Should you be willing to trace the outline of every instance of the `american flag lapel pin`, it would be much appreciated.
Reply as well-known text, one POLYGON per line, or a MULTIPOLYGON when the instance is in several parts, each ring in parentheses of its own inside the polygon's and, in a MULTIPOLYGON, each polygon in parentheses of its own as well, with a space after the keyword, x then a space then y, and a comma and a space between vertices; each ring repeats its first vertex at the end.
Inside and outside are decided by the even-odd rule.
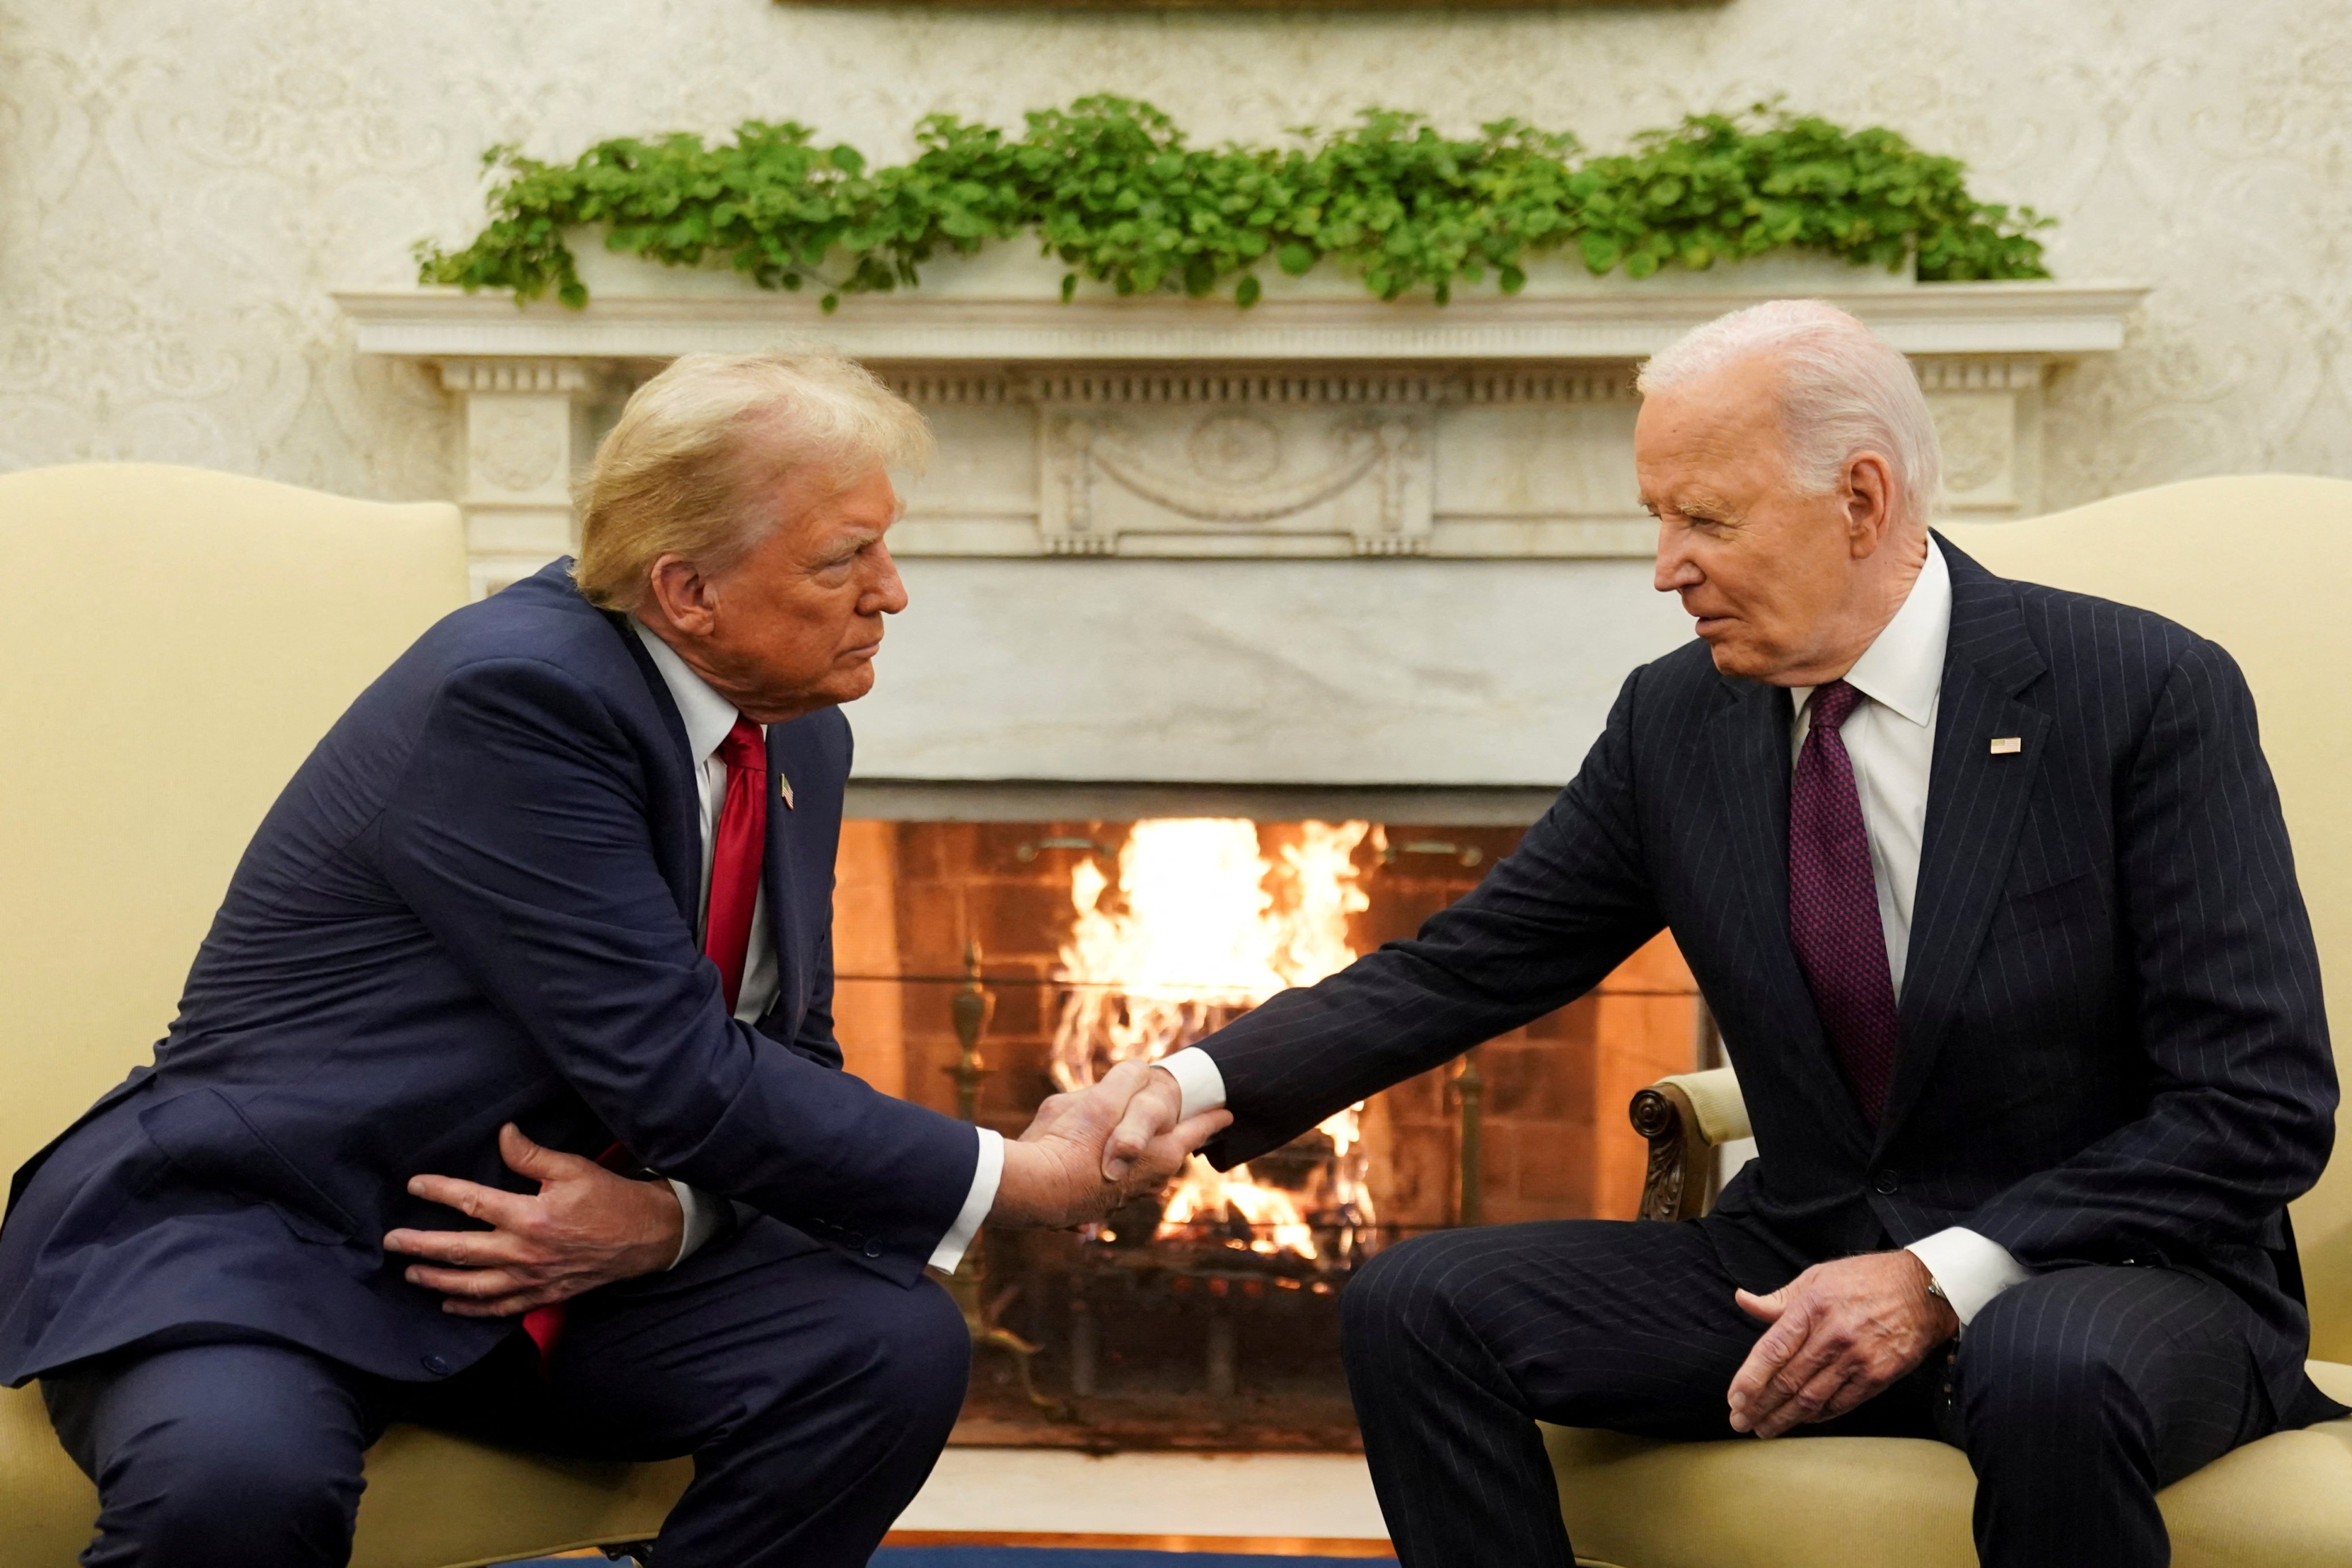
POLYGON ((1990 742, 1990 752, 1993 755, 2015 754, 2021 752, 2021 737, 1994 737, 1990 742))
POLYGON ((793 791, 788 777, 779 772, 778 778, 780 797, 787 809, 793 809, 795 805, 793 791))

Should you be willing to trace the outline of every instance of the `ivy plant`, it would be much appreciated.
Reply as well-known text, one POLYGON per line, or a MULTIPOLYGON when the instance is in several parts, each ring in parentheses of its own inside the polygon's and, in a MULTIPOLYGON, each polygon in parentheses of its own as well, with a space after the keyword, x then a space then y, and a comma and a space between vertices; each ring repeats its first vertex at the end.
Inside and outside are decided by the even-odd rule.
POLYGON ((564 165, 495 147, 484 158, 494 175, 490 223, 464 247, 417 247, 423 281, 587 302, 565 231, 601 226, 608 248, 687 268, 719 258, 763 289, 816 288, 828 312, 844 295, 915 287, 926 261, 1029 234, 1068 268, 1061 289, 1066 300, 1083 276, 1129 295, 1171 291, 1256 303, 1267 268, 1297 276, 1328 262, 1355 274, 1381 300, 1423 294, 1444 304, 1456 287, 1493 277, 1505 293, 1519 289, 1530 259, 1565 249, 1595 274, 1645 278, 1670 265, 1696 270, 1790 247, 1896 269, 1916 253, 1918 277, 1929 281, 2046 277, 2036 212, 1976 200, 1958 160, 1923 153, 1890 129, 1852 130, 1763 103, 1740 115, 1704 114, 1641 136, 1622 153, 1589 156, 1574 136, 1504 119, 1464 138, 1444 136, 1418 115, 1374 108, 1338 132, 1300 131, 1289 145, 1192 147, 1171 119, 1145 102, 1101 95, 1027 115, 1021 134, 940 114, 921 121, 912 160, 883 167, 795 122, 747 121, 717 145, 691 133, 604 141, 564 165))

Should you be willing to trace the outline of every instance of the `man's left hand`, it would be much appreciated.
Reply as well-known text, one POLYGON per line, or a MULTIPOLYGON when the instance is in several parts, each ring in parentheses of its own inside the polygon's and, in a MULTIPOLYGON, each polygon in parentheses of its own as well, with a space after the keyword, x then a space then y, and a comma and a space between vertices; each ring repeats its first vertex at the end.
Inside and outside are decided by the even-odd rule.
POLYGON ((1740 1290, 1735 1297, 1741 1309, 1772 1326, 1757 1342, 1729 1386, 1730 1426, 1737 1431, 1772 1438, 1801 1424, 1831 1420, 1858 1406, 1919 1365, 1929 1352, 1957 1334, 1960 1326, 1949 1304, 1927 1291, 1933 1278, 1921 1259, 1906 1250, 1850 1258, 1814 1266, 1780 1289, 1760 1297, 1740 1290))
POLYGON ((392 1230, 383 1240, 386 1251, 432 1260, 405 1269, 409 1282, 445 1293, 444 1311, 468 1317, 509 1317, 574 1297, 603 1285, 667 1269, 677 1255, 684 1224, 680 1203, 667 1182, 635 1180, 609 1172, 590 1160, 539 1147, 509 1122, 499 1132, 500 1153, 509 1168, 540 1183, 540 1192, 530 1196, 440 1175, 420 1174, 408 1183, 408 1192, 491 1225, 490 1230, 448 1231, 392 1230))

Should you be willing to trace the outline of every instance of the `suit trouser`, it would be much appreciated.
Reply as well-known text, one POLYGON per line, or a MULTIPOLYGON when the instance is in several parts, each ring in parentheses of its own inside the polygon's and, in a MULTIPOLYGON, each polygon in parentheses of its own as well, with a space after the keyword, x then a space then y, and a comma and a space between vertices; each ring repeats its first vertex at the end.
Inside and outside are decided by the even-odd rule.
MULTIPOLYGON (((1347 1367, 1381 1507, 1405 1568, 1456 1568, 1467 1563, 1571 1568, 1554 1479, 1533 1420, 1675 1439, 1728 1438, 1727 1388, 1764 1327, 1734 1303, 1736 1283, 1701 1226, 1619 1221, 1562 1221, 1441 1233, 1383 1252, 1350 1282, 1342 1299, 1347 1367)), ((2078 1267, 2044 1273, 1994 1298, 1954 1346, 1933 1353, 1920 1370, 1837 1422, 1798 1429, 1805 1434, 1934 1436, 1964 1449, 1979 1479, 1974 1523, 1979 1558, 1991 1568, 2165 1564, 2169 1551, 2154 1491, 2276 1425, 2242 1331, 2244 1307, 2220 1285, 2175 1269, 2078 1267)))
POLYGON ((309 1568, 348 1561, 364 1451, 391 1421, 409 1421, 550 1453, 629 1461, 694 1456, 695 1479, 667 1520, 656 1547, 661 1568, 820 1568, 863 1563, 935 1465, 966 1390, 970 1341, 959 1311, 933 1281, 901 1289, 772 1220, 757 1220, 669 1272, 594 1292, 572 1304, 565 1334, 545 1370, 520 1330, 478 1364, 439 1384, 396 1384, 283 1344, 206 1343, 102 1358, 43 1378, 44 1393, 66 1448, 100 1489, 99 1533, 80 1560, 90 1568, 309 1568))

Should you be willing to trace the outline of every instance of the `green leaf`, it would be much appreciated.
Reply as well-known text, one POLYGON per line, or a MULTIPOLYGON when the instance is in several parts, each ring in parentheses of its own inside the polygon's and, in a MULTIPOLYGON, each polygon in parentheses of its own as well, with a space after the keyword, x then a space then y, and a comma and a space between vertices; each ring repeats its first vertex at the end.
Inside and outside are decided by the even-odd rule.
POLYGON ((713 254, 762 288, 796 289, 812 271, 842 272, 820 301, 830 311, 845 295, 917 286, 919 266, 943 249, 969 254, 998 240, 1028 234, 1069 268, 1062 296, 1073 299, 1079 275, 1108 282, 1121 297, 1176 288, 1202 297, 1227 288, 1244 309, 1263 296, 1253 269, 1266 257, 1293 277, 1330 259, 1385 300, 1416 291, 1440 302, 1494 267, 1505 295, 1525 289, 1525 258, 1570 247, 1591 271, 1645 279, 1668 261, 1694 269, 1790 246, 1891 268, 1915 254, 1923 281, 2047 277, 2040 235, 2052 222, 2028 206, 1979 201, 1958 160, 1922 152, 1883 127, 1853 131, 1766 102, 1738 115, 1699 115, 1636 136, 1628 153, 1587 156, 1574 136, 1499 118, 1470 138, 1449 138, 1415 114, 1373 107, 1337 132, 1299 131, 1295 144, 1193 149, 1171 119, 1148 103, 1098 94, 1025 115, 1017 133, 933 114, 918 122, 912 161, 877 169, 850 146, 820 147, 811 128, 790 121, 744 121, 727 142, 682 133, 602 141, 567 164, 540 163, 506 145, 487 151, 488 222, 461 248, 421 243, 413 251, 421 282, 586 303, 564 233, 600 227, 607 248, 674 265, 700 265, 713 254))

